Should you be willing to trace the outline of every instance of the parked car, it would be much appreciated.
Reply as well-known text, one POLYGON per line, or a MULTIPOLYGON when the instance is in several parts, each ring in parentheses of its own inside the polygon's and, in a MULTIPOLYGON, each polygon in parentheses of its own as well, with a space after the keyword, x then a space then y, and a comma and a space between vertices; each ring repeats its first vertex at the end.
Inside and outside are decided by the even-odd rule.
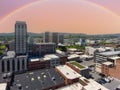
POLYGON ((111 81, 111 80, 105 77, 106 78, 102 78, 108 83, 112 82, 111 81))
POLYGON ((101 84, 105 84, 107 82, 105 80, 101 78, 102 79, 98 79, 97 82, 101 84))

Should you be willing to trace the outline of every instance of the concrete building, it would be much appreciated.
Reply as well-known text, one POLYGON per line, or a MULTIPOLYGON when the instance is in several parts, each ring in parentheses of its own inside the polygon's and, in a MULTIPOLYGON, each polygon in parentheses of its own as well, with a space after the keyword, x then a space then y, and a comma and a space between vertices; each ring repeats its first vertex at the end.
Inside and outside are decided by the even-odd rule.
POLYGON ((56 52, 56 45, 53 43, 37 43, 33 44, 29 44, 29 48, 28 53, 29 51, 29 56, 33 57, 37 57, 35 56, 39 57, 44 56, 46 54, 52 54, 56 52))
POLYGON ((46 55, 45 54, 44 59, 50 59, 50 66, 53 67, 60 65, 60 60, 59 56, 58 56, 54 54, 49 54, 51 55, 46 55))
POLYGON ((56 46, 59 42, 59 34, 57 32, 53 32, 52 35, 52 42, 56 44, 56 46))
POLYGON ((85 49, 85 54, 94 56, 94 51, 95 53, 96 48, 90 46, 86 46, 85 49))
POLYGON ((81 38, 79 41, 81 46, 85 45, 86 43, 86 39, 85 38, 81 38))
POLYGON ((56 32, 45 32, 43 35, 43 41, 44 43, 48 43, 51 42, 56 44, 57 45, 59 43, 63 44, 64 40, 64 38, 63 34, 56 32))
POLYGON ((27 69, 27 56, 25 55, 15 57, 15 53, 12 51, 8 51, 7 54, 7 56, 5 56, 1 59, 0 60, 0 73, 13 72, 20 72, 28 70, 27 69))
POLYGON ((15 41, 11 41, 9 44, 9 49, 7 50, 11 51, 15 51, 15 41))
POLYGON ((119 57, 120 55, 120 51, 107 51, 109 52, 96 53, 95 56, 96 67, 96 71, 101 73, 102 71, 101 72, 102 64, 103 63, 105 62, 108 61, 108 58, 113 57, 117 57, 115 56, 119 57))
POLYGON ((27 26, 26 22, 22 21, 16 21, 15 28, 15 51, 17 55, 25 55, 27 52, 27 26))
POLYGON ((92 55, 93 57, 96 51, 100 53, 101 52, 110 51, 114 51, 114 48, 112 47, 96 47, 86 46, 85 49, 85 53, 88 55, 92 55))
POLYGON ((52 36, 50 32, 45 32, 43 35, 43 39, 44 43, 47 43, 52 42, 52 36))
POLYGON ((64 35, 60 33, 59 34, 59 38, 58 38, 59 40, 58 44, 59 43, 63 44, 64 42, 64 35))
POLYGON ((29 36, 28 39, 28 44, 34 44, 34 38, 31 36, 29 36))
POLYGON ((80 55, 74 54, 70 55, 68 57, 69 62, 70 61, 80 61, 80 55))
POLYGON ((48 43, 51 42, 56 44, 57 45, 59 41, 58 40, 58 33, 56 32, 45 32, 43 38, 44 43, 48 43))

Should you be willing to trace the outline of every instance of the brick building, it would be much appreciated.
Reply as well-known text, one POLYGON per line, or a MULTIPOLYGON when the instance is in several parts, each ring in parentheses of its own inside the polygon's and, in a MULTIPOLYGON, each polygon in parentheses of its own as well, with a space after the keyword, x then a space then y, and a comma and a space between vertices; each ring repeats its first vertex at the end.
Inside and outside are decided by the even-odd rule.
POLYGON ((55 66, 56 71, 61 74, 62 77, 64 78, 66 86, 68 84, 73 84, 74 83, 79 82, 79 78, 82 76, 68 66, 66 65, 61 65, 56 67, 55 66))
POLYGON ((65 64, 74 70, 78 73, 87 78, 89 77, 89 71, 88 67, 84 66, 80 64, 75 61, 70 61, 72 62, 68 62, 65 64))
POLYGON ((109 58, 108 61, 108 62, 103 63, 102 66, 102 73, 106 76, 110 76, 120 79, 120 57, 111 57, 113 58, 109 58), (111 61, 111 62, 110 63, 110 61, 111 61))

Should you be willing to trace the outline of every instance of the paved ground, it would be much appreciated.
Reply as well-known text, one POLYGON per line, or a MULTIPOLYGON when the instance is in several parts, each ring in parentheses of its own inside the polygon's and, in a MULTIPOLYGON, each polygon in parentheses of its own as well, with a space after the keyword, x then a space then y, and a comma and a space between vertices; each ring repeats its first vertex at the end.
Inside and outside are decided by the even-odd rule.
MULTIPOLYGON (((120 80, 116 79, 115 79, 109 83, 101 84, 110 90, 115 90, 120 84, 120 80)), ((98 80, 98 79, 102 77, 98 74, 100 73, 96 73, 94 70, 94 67, 90 67, 91 71, 90 73, 94 80, 98 80)), ((86 66, 89 66, 94 64, 94 61, 92 60, 87 61, 83 60, 84 61, 80 63, 84 65, 86 66)))
POLYGON ((110 83, 103 84, 103 86, 104 86, 110 90, 115 90, 120 84, 120 80, 116 79, 115 79, 110 83))
POLYGON ((80 63, 86 66, 94 65, 95 64, 93 60, 88 60, 90 61, 82 60, 84 61, 80 63))

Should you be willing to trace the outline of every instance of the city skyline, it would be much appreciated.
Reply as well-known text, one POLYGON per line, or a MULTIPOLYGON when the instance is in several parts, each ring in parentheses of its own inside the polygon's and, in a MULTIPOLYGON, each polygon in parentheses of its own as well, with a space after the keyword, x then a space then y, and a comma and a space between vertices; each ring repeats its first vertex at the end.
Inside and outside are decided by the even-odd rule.
MULTIPOLYGON (((28 32, 32 32, 39 33, 46 31, 61 32, 80 33, 91 34, 106 34, 119 33, 120 27, 119 6, 118 9, 115 9, 118 5, 118 2, 120 1, 116 0, 113 4, 113 1, 112 0, 107 4, 106 5, 107 0, 103 1, 91 0, 92 1, 86 0, 69 0, 63 1, 65 0, 59 0, 57 1, 53 0, 47 1, 49 0, 37 0, 36 2, 33 0, 23 1, 16 3, 15 4, 16 0, 12 0, 11 3, 14 1, 14 5, 10 4, 11 5, 7 7, 11 7, 10 9, 6 8, 3 10, 2 11, 0 15, 0 33, 7 32, 13 32, 14 30, 14 25, 15 21, 19 20, 20 21, 26 21, 26 22, 28 25, 28 32)), ((6 1, 1 1, 2 3, 0 4, 3 4, 1 9, 7 5, 5 2, 6 1)))

